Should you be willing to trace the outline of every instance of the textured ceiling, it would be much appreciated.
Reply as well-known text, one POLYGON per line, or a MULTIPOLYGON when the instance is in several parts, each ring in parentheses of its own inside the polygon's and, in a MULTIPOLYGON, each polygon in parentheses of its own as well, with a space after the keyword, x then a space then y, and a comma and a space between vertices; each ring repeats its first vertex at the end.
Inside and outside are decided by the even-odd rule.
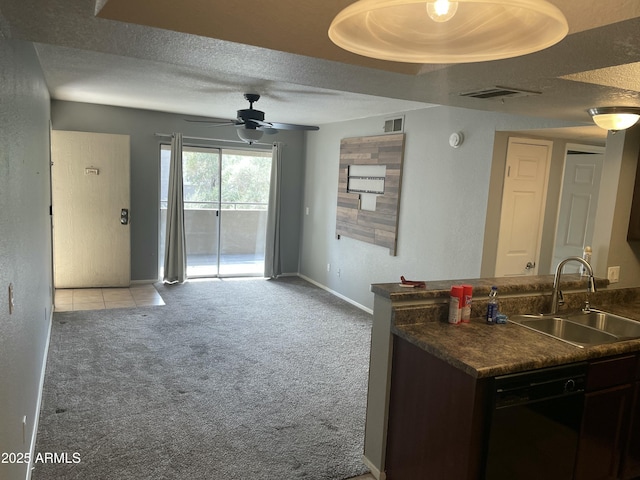
POLYGON ((102 18, 132 23, 261 47, 269 49, 404 73, 415 74, 419 70, 417 65, 380 61, 356 55, 343 50, 332 43, 327 34, 328 26, 339 11, 351 4, 352 0, 311 1, 289 0, 265 0, 244 2, 243 8, 239 8, 238 2, 228 1, 182 0, 178 9, 173 0, 107 0, 97 15, 102 18))
POLYGON ((263 95, 258 105, 271 121, 316 124, 393 113, 438 104, 566 120, 567 124, 592 125, 586 111, 591 106, 618 105, 640 106, 638 75, 629 71, 640 59, 640 2, 636 0, 552 0, 567 15, 571 34, 551 48, 519 58, 483 63, 456 65, 411 65, 371 60, 345 52, 332 45, 325 34, 331 18, 351 0, 328 0, 321 2, 301 2, 297 0, 254 0, 242 2, 199 0, 182 0, 179 8, 168 0, 98 0, 97 5, 87 0, 0 0, 0 26, 5 37, 35 42, 52 98, 232 119, 237 109, 247 107, 241 93, 255 92, 263 95), (460 97, 460 93, 498 85, 540 93, 536 95, 489 100, 460 97))

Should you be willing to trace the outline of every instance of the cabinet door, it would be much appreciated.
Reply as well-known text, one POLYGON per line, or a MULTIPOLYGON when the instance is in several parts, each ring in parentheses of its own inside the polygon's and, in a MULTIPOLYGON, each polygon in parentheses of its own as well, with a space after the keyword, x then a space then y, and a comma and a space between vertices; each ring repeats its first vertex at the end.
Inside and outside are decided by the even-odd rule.
POLYGON ((623 460, 620 478, 624 480, 640 477, 640 382, 636 382, 635 386, 634 399, 632 404, 631 413, 630 429, 628 437, 628 441, 623 460))
POLYGON ((393 480, 437 479, 474 480, 480 478, 482 442, 487 382, 476 379, 403 339, 394 336, 393 358, 386 456, 386 478, 393 480))
POLYGON ((576 467, 575 480, 616 480, 620 464, 622 441, 626 432, 625 421, 628 417, 628 411, 632 395, 632 385, 628 384, 585 394, 585 406, 579 443, 576 467))

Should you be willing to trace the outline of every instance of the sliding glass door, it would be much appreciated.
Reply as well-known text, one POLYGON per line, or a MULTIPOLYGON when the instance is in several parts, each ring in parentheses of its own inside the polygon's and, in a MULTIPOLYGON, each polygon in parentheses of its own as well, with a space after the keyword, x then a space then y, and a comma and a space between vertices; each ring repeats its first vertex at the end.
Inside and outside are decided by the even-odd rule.
MULTIPOLYGON (((263 274, 265 237, 271 163, 271 151, 238 150, 203 147, 185 147, 183 149, 183 176, 188 277, 243 276, 258 276, 263 274)), ((162 272, 163 266, 170 146, 163 146, 161 150, 160 253, 160 268, 162 272)))

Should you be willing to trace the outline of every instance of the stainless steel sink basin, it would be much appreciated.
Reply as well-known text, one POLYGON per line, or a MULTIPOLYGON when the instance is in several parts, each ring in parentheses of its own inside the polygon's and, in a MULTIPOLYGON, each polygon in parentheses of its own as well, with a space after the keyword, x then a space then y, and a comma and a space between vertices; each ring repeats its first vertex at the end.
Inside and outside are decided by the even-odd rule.
POLYGON ((626 340, 640 338, 640 322, 614 314, 597 310, 592 310, 588 312, 574 312, 565 314, 543 315, 516 315, 508 319, 512 322, 552 337, 582 348, 590 346, 626 340))
POLYGON ((510 317, 510 321, 571 344, 582 348, 589 346, 615 342, 620 340, 616 335, 587 325, 575 322, 557 315, 553 316, 541 315, 518 315, 510 317))
POLYGON ((606 332, 616 336, 620 340, 632 339, 640 337, 640 322, 606 312, 595 310, 585 313, 579 312, 565 317, 570 321, 606 332))

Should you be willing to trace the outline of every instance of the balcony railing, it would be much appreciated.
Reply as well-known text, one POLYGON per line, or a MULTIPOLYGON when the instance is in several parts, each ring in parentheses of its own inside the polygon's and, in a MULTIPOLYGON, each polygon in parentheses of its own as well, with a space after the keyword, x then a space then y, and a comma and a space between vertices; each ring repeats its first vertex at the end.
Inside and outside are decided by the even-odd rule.
MULTIPOLYGON (((249 209, 256 210, 266 210, 268 206, 268 203, 258 202, 220 202, 221 208, 223 210, 245 210, 249 209)), ((198 209, 210 209, 217 210, 218 202, 208 202, 200 201, 196 202, 192 201, 184 201, 185 210, 192 205, 203 205, 205 208, 195 208, 198 209)), ((161 209, 167 210, 167 200, 165 200, 160 201, 161 209)))
MULTIPOLYGON (((250 255, 264 256, 265 236, 267 213, 267 204, 256 202, 222 202, 220 211, 217 208, 218 202, 185 202, 184 218, 186 234, 187 255, 216 255, 219 249, 221 255, 250 255), (220 222, 216 221, 220 212, 220 222), (201 208, 192 208, 199 204, 201 208), (220 225, 220 234, 217 233, 220 225), (220 245, 217 244, 220 237, 220 245)), ((166 201, 161 203, 161 232, 166 232, 166 201)))

